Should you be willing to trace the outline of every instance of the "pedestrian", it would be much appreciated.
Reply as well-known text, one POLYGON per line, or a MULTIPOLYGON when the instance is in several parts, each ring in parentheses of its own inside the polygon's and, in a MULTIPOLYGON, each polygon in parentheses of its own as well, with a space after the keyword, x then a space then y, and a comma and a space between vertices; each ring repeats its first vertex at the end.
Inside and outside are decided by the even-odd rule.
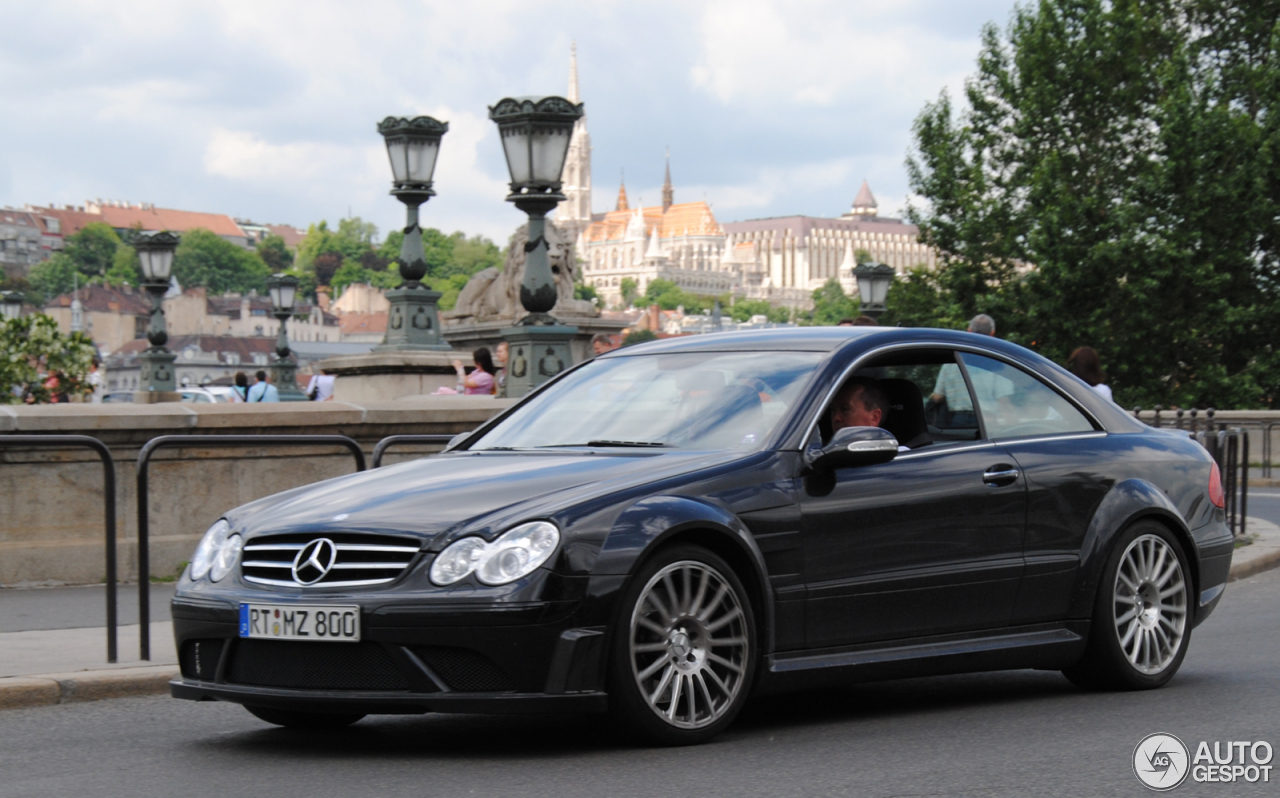
POLYGON ((92 403, 101 403, 103 392, 103 375, 100 368, 101 362, 97 356, 92 359, 89 373, 86 378, 86 382, 90 388, 91 392, 89 401, 92 403))
POLYGON ((594 355, 598 356, 614 350, 617 346, 609 335, 599 333, 592 336, 591 343, 594 355))
MULTIPOLYGON (((977 417, 968 389, 957 365, 953 363, 942 364, 938 373, 933 391, 929 397, 926 413, 935 415, 935 426, 950 428, 977 428, 977 417)), ((978 314, 969 321, 967 332, 994 337, 996 328, 995 320, 987 314, 978 314)), ((997 398, 992 387, 985 385, 974 385, 981 399, 993 400, 997 398)))
POLYGON ((879 326, 877 322, 874 318, 865 315, 861 315, 854 319, 853 319, 850 326, 879 326))
POLYGON ((508 342, 504 340, 499 342, 495 352, 494 361, 498 369, 495 375, 495 387, 494 391, 495 395, 502 397, 506 397, 506 387, 507 369, 509 358, 509 346, 508 342))
POLYGON ((1109 386, 1105 384, 1106 377, 1101 367, 1099 354, 1092 347, 1082 346, 1074 350, 1068 359, 1067 368, 1075 375, 1088 383, 1093 390, 1108 400, 1113 401, 1112 391, 1109 386))
POLYGON ((336 377, 322 370, 320 374, 313 375, 308 385, 306 392, 308 399, 312 401, 327 401, 332 399, 336 377))
POLYGON ((256 380, 255 384, 249 388, 246 401, 251 402, 280 402, 277 388, 268 382, 266 371, 260 370, 255 373, 256 380))
POLYGON ((470 374, 466 374, 462 361, 456 359, 452 361, 458 380, 456 388, 458 394, 475 395, 492 395, 495 387, 494 378, 495 368, 490 351, 485 347, 481 347, 473 351, 473 361, 475 368, 470 374))
POLYGON ((232 387, 232 401, 236 403, 248 402, 248 397, 249 385, 247 375, 242 371, 238 371, 234 377, 234 384, 232 387))

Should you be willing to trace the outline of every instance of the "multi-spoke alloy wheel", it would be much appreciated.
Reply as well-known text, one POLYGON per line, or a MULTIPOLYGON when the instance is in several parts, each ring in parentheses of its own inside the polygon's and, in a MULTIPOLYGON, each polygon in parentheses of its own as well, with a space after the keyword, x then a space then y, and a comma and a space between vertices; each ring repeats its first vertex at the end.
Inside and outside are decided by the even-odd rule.
POLYGON ((754 636, 750 604, 739 580, 724 562, 711 553, 689 546, 663 553, 638 575, 628 598, 629 613, 623 616, 616 653, 615 688, 629 723, 650 738, 667 743, 691 743, 708 739, 730 722, 745 699, 753 672, 754 636))
POLYGON ((1190 572, 1179 542, 1167 528, 1154 521, 1139 521, 1119 536, 1102 571, 1087 646, 1079 663, 1063 671, 1066 676, 1081 687, 1096 688, 1147 689, 1163 685, 1176 673, 1185 655, 1191 632, 1190 572))
POLYGON ((1134 668, 1145 674, 1156 674, 1168 667, 1180 650, 1187 619, 1187 586, 1182 567, 1176 554, 1162 538, 1150 534, 1139 537, 1129 544, 1121 559, 1114 584, 1114 622, 1121 649, 1134 668))

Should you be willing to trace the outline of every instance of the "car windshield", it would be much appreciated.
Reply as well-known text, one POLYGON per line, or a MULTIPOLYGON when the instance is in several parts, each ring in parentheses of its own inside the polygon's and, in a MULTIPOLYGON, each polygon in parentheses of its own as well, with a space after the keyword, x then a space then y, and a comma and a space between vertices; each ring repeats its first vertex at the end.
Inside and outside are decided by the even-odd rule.
POLYGON ((761 446, 795 402, 822 355, 805 352, 705 352, 605 358, 587 364, 514 412, 468 448, 476 450, 579 446, 610 447, 755 450, 761 446))

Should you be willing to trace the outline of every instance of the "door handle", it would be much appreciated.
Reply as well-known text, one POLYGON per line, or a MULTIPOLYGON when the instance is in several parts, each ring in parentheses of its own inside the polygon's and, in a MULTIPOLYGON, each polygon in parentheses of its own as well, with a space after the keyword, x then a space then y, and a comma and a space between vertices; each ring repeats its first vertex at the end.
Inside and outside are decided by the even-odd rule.
POLYGON ((989 485, 996 486, 1010 485, 1017 481, 1020 474, 1018 469, 1002 464, 991 467, 983 475, 983 482, 989 485))

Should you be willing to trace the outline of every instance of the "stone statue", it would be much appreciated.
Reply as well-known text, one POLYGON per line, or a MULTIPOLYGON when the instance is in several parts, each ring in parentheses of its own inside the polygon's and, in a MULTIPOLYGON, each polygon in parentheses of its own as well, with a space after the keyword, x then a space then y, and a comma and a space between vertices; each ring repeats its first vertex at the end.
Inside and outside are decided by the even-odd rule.
MULTIPOLYGON (((519 299, 525 263, 525 245, 528 239, 527 224, 519 227, 506 254, 503 269, 489 268, 474 274, 460 293, 454 309, 441 314, 446 323, 454 324, 495 321, 517 321, 527 315, 519 299)), ((601 311, 590 301, 573 299, 577 266, 572 243, 564 231, 548 220, 545 235, 548 241, 550 266, 555 277, 558 299, 551 313, 558 318, 573 317, 598 317, 601 311)))

